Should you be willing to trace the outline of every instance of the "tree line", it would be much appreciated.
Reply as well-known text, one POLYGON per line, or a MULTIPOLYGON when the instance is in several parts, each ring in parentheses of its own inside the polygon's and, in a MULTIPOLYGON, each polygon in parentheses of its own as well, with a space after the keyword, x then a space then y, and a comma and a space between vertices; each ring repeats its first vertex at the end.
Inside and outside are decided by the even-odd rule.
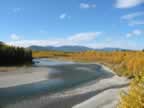
POLYGON ((21 64, 28 63, 32 63, 32 51, 30 49, 26 49, 21 47, 16 47, 7 45, 1 42, 0 43, 0 65, 10 65, 21 64))

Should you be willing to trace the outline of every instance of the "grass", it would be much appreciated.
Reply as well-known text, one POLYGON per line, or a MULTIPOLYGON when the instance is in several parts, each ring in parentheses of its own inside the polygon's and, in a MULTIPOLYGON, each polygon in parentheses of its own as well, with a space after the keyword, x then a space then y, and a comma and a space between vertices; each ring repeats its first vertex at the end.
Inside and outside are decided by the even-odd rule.
POLYGON ((137 82, 135 78, 131 83, 130 86, 130 87, 127 93, 126 92, 122 92, 121 95, 120 103, 118 104, 117 108, 144 108, 144 87, 143 82, 137 82))
POLYGON ((61 57, 65 57, 69 55, 69 53, 60 51, 33 51, 32 54, 33 58, 54 58, 61 57))

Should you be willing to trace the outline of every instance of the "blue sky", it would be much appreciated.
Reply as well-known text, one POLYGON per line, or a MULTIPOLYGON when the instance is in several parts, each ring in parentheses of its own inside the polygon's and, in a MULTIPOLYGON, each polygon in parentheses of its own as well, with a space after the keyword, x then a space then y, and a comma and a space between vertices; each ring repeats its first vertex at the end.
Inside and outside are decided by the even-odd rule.
POLYGON ((15 45, 22 46, 26 47, 30 45, 43 45, 41 46, 50 45, 56 46, 67 45, 82 45, 95 48, 111 47, 115 47, 135 49, 144 49, 144 0, 1 0, 0 3, 0 40, 5 42, 11 45, 15 45))

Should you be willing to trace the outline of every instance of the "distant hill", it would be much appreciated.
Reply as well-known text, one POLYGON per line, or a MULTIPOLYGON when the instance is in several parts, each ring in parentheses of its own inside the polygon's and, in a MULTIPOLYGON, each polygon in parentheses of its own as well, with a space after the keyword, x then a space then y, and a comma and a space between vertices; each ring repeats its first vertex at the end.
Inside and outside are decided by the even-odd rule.
POLYGON ((125 51, 128 49, 114 48, 108 48, 96 49, 83 46, 61 46, 57 47, 51 46, 33 46, 35 45, 29 47, 29 48, 36 51, 46 50, 53 51, 58 51, 73 52, 79 52, 91 50, 102 51, 125 51))
POLYGON ((95 50, 104 51, 128 51, 129 49, 116 48, 103 48, 101 49, 97 49, 95 50))
POLYGON ((61 46, 59 47, 47 46, 42 47, 44 46, 30 46, 29 48, 33 50, 45 50, 58 51, 72 52, 88 51, 89 50, 95 50, 95 49, 87 47, 81 46, 61 46))

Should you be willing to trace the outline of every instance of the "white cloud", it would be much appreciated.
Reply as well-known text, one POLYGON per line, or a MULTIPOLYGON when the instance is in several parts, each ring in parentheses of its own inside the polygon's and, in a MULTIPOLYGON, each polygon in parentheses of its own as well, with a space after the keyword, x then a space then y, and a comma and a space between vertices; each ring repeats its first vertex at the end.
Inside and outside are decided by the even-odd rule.
POLYGON ((65 14, 67 13, 62 13, 59 17, 59 19, 63 20, 66 19, 70 19, 71 17, 72 16, 65 14))
POLYGON ((80 8, 86 9, 91 8, 96 8, 96 4, 83 3, 80 3, 80 8))
MULTIPOLYGON (((116 39, 117 40, 109 38, 108 37, 101 42, 102 41, 92 41, 97 39, 100 34, 101 36, 101 32, 86 32, 84 33, 78 33, 73 35, 66 38, 53 39, 41 40, 23 40, 7 42, 7 44, 19 46, 27 47, 31 45, 49 46, 54 46, 71 45, 79 45, 95 48, 113 47, 118 48, 123 48, 127 49, 125 48, 132 49, 140 49, 141 51, 142 47, 143 46, 138 45, 135 41, 132 41, 129 39, 122 40, 116 39)), ((130 35, 134 36, 133 34, 137 35, 137 36, 143 32, 144 34, 144 31, 140 30, 135 30, 131 32, 130 31, 130 35)))
POLYGON ((144 32, 141 30, 134 30, 133 33, 135 35, 140 35, 144 32))
POLYGON ((127 33, 126 36, 128 38, 132 37, 133 36, 132 33, 127 33))
POLYGON ((97 48, 116 48, 131 49, 135 49, 139 50, 143 49, 143 46, 139 44, 135 41, 128 39, 115 39, 113 38, 109 39, 105 38, 105 39, 102 40, 104 41, 98 41, 95 43, 91 43, 87 44, 88 47, 97 48))
POLYGON ((131 20, 137 17, 143 16, 144 14, 144 12, 137 12, 129 14, 128 14, 121 17, 121 19, 126 20, 131 20))
POLYGON ((19 36, 16 34, 12 34, 11 33, 10 38, 15 41, 20 40, 20 36, 19 36))
POLYGON ((144 0, 116 0, 116 2, 115 7, 118 8, 131 8, 141 4, 144 3, 144 0))
POLYGON ((121 20, 125 21, 129 24, 128 25, 132 26, 137 25, 143 25, 144 24, 144 20, 139 20, 136 18, 144 17, 144 12, 137 12, 129 14, 128 14, 121 17, 121 20))
POLYGON ((59 18, 61 19, 65 19, 67 15, 68 14, 64 13, 60 15, 59 18))
POLYGON ((101 34, 101 32, 89 32, 85 33, 80 33, 76 34, 69 38, 68 39, 68 40, 76 42, 74 41, 78 42, 85 41, 90 41, 96 39, 97 36, 101 34))
POLYGON ((128 26, 129 25, 131 26, 140 25, 144 25, 144 20, 142 21, 133 21, 129 22, 128 26))
POLYGON ((137 30, 133 30, 133 31, 126 34, 127 39, 128 38, 136 36, 139 36, 143 34, 144 32, 143 30, 141 30, 135 29, 137 30))
MULTIPOLYGON (((35 45, 47 46, 50 45, 54 46, 69 45, 79 45, 83 44, 87 42, 90 42, 96 39, 97 37, 98 36, 102 33, 100 32, 87 32, 85 33, 81 33, 75 34, 69 37, 64 39, 65 38, 53 40, 28 40, 12 41, 7 43, 11 45, 21 46, 28 47, 26 46, 35 45)), ((15 35, 14 37, 16 37, 15 35)))
POLYGON ((7 44, 17 46, 27 47, 33 45, 45 46, 48 45, 55 45, 59 42, 58 41, 44 40, 20 40, 18 41, 12 41, 7 43, 7 44))

